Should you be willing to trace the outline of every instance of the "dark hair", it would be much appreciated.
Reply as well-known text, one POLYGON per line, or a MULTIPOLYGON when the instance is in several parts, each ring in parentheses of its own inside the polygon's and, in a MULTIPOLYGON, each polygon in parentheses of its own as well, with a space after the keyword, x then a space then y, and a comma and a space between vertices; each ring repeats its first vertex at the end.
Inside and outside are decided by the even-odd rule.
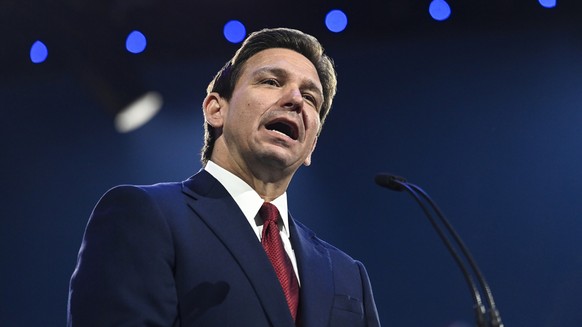
MULTIPOLYGON (((234 55, 231 60, 226 63, 207 86, 207 93, 216 92, 229 101, 245 64, 251 57, 261 51, 272 48, 286 48, 300 53, 313 63, 317 71, 323 90, 324 100, 319 114, 322 127, 330 109, 336 92, 337 84, 336 74, 332 60, 324 53, 324 49, 316 38, 299 30, 284 28, 277 28, 273 29, 264 29, 250 34, 234 55)), ((201 152, 201 161, 204 166, 211 157, 217 135, 213 127, 205 121, 204 145, 201 152)))

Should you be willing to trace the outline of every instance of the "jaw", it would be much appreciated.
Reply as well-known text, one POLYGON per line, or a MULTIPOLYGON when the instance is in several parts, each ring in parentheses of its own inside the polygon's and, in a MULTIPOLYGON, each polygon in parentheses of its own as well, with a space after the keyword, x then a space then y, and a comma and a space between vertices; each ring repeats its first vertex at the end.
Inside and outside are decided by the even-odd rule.
POLYGON ((281 136, 278 132, 269 131, 263 128, 253 135, 253 139, 249 139, 242 148, 232 142, 227 142, 222 134, 216 141, 212 157, 212 161, 239 177, 254 189, 262 196, 273 199, 285 192, 295 173, 302 164, 307 165, 311 162, 311 153, 315 146, 315 139, 307 152, 302 142, 292 141, 286 136, 281 136))

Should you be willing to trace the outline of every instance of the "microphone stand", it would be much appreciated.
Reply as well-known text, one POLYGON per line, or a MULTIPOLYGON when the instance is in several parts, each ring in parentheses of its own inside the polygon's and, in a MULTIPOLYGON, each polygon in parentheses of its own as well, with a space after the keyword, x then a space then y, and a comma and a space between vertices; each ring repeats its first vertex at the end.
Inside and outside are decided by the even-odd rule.
POLYGON ((377 184, 395 191, 407 191, 416 201, 420 206, 433 227, 445 245, 460 269, 471 291, 474 305, 477 327, 504 327, 490 288, 469 250, 443 213, 426 192, 416 185, 407 182, 404 178, 388 174, 378 174, 375 179, 377 184), (457 251, 442 229, 434 218, 425 202, 427 202, 458 246, 472 270, 485 294, 489 308, 489 317, 487 317, 487 310, 481 299, 481 294, 476 285, 473 277, 457 251))

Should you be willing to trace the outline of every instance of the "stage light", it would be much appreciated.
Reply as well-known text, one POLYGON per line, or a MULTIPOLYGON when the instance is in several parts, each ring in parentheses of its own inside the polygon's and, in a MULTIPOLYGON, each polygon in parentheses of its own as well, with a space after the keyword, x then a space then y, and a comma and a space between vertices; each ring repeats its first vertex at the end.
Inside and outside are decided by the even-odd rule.
POLYGON ((429 12, 432 18, 438 21, 443 21, 449 18, 451 14, 451 9, 448 3, 444 0, 432 0, 429 6, 429 12))
POLYGON ((128 133, 144 125, 154 117, 161 109, 163 105, 163 100, 161 94, 152 89, 142 80, 140 72, 132 65, 132 61, 127 56, 123 56, 121 51, 115 51, 113 55, 103 59, 99 56, 87 61, 81 61, 75 68, 81 79, 101 104, 103 109, 108 113, 113 122, 115 129, 121 133, 128 133))
POLYGON ((225 37, 229 42, 234 43, 239 43, 243 41, 246 35, 246 30, 244 25, 240 21, 236 20, 231 20, 224 25, 223 33, 225 37))
POLYGON ((557 0, 538 0, 540 4, 541 5, 546 8, 552 8, 556 7, 557 3, 557 0))
POLYGON ((337 33, 342 32, 346 28, 347 24, 347 16, 343 11, 336 9, 329 11, 325 18, 325 23, 327 28, 332 32, 337 33))
POLYGON ((147 45, 147 41, 145 35, 139 31, 135 30, 128 34, 128 35, 126 39, 126 49, 131 53, 138 54, 144 51, 147 45))
POLYGON ((117 131, 121 133, 128 133, 142 126, 153 118, 161 108, 163 103, 162 96, 157 92, 147 92, 126 107, 115 116, 114 124, 117 131))
POLYGON ((47 59, 48 55, 48 49, 42 41, 38 40, 36 41, 35 41, 31 47, 30 52, 30 59, 33 63, 38 64, 43 62, 47 59))

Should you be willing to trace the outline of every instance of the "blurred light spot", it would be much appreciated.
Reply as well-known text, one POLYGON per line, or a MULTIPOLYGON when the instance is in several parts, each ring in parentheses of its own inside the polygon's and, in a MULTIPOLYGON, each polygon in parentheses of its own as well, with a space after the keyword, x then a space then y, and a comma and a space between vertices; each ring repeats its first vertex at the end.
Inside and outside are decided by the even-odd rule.
POLYGON ((36 40, 31 47, 30 52, 30 58, 33 63, 38 64, 43 62, 47 59, 48 55, 48 50, 45 44, 39 40, 36 40))
POLYGON ((224 25, 223 33, 225 37, 229 42, 234 43, 239 43, 243 41, 246 35, 246 30, 244 25, 240 21, 236 20, 231 20, 224 25))
POLYGON ((346 15, 343 11, 335 9, 337 10, 332 10, 326 15, 325 20, 326 27, 331 31, 336 33, 341 32, 346 28, 347 24, 347 17, 346 15))
POLYGON ((429 6, 429 12, 432 18, 438 21, 443 21, 449 18, 451 14, 451 9, 448 3, 444 0, 432 0, 432 1, 429 6))
POLYGON ((126 39, 126 47, 127 51, 132 52, 130 53, 138 54, 144 51, 147 45, 147 41, 145 35, 139 31, 135 30, 130 33, 129 34, 126 39))
POLYGON ((557 3, 557 0, 538 0, 541 5, 546 8, 552 8, 556 7, 557 3))
POLYGON ((116 115, 114 124, 117 131, 121 133, 125 133, 130 132, 142 126, 154 117, 161 108, 163 104, 162 96, 156 92, 148 92, 129 105, 116 115))

